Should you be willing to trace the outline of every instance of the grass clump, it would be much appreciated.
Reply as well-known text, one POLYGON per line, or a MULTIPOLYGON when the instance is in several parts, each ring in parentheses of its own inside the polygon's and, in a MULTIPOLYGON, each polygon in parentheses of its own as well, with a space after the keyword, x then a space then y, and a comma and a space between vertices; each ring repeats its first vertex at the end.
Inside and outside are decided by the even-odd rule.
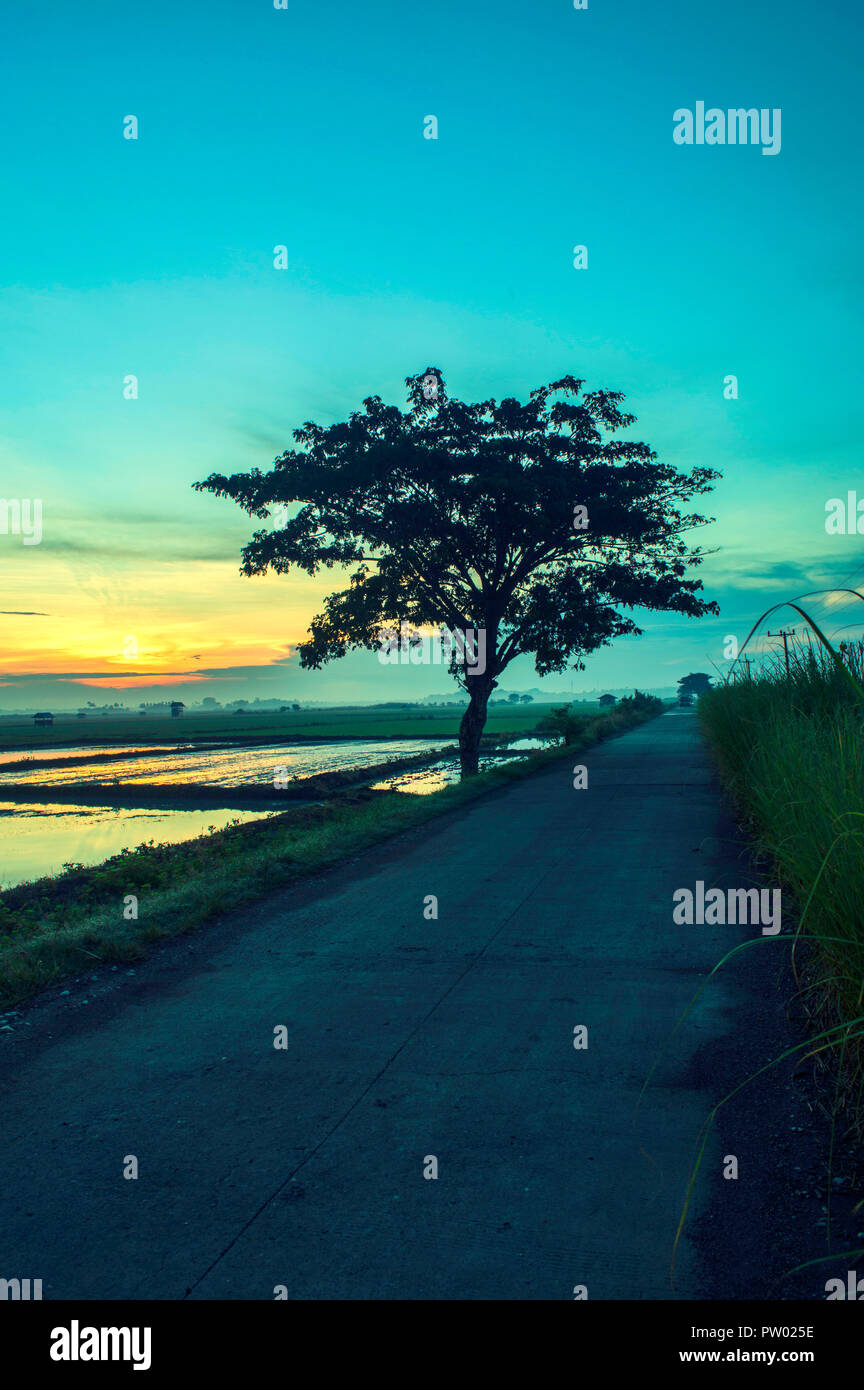
POLYGON ((860 1128, 864 1061, 864 703, 864 642, 841 644, 839 651, 798 647, 790 653, 788 674, 783 659, 770 662, 755 676, 748 675, 707 692, 699 699, 698 714, 758 856, 769 863, 783 891, 784 908, 794 905, 798 931, 809 945, 802 992, 819 1030, 836 1029, 832 1063, 842 1071, 843 1091, 850 1118, 860 1128))

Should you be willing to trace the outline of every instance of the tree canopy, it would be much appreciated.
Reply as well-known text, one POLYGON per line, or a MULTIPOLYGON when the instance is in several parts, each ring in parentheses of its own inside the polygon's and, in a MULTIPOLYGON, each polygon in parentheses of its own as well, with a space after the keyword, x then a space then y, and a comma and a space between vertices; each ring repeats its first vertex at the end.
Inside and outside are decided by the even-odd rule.
POLYGON ((583 391, 584 381, 569 375, 535 390, 524 403, 512 397, 468 403, 449 396, 439 368, 407 378, 408 409, 403 411, 371 395, 347 420, 324 427, 308 421, 294 431, 295 448, 286 450, 267 473, 212 474, 194 487, 234 500, 252 516, 268 520, 280 508, 279 525, 256 531, 243 550, 241 569, 248 576, 350 567, 346 584, 328 595, 299 648, 301 666, 314 669, 354 648, 376 649, 383 631, 406 624, 485 633, 485 668, 453 662, 451 671, 470 696, 460 732, 463 771, 474 772, 488 698, 502 672, 517 656, 531 653, 538 676, 584 667, 583 657, 619 636, 642 632, 630 614, 638 607, 699 617, 719 610, 698 596, 703 584, 687 574, 705 552, 688 547, 683 534, 711 520, 680 509, 709 489, 718 473, 699 466, 687 475, 660 461, 647 444, 615 437, 635 423, 618 391, 583 391), (428 391, 431 374, 439 383, 433 396, 428 391))
POLYGON ((691 673, 680 678, 678 682, 679 694, 690 694, 696 696, 700 695, 712 687, 712 678, 707 673, 701 672, 699 673, 691 673))

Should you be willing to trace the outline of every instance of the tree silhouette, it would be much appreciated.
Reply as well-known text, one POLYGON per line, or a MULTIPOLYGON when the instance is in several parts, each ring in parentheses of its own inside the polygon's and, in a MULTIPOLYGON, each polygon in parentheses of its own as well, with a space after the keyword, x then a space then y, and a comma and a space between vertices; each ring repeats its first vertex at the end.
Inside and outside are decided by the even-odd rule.
POLYGON ((324 427, 308 421, 293 433, 297 447, 279 456, 269 472, 209 476, 194 488, 232 499, 254 517, 267 518, 279 507, 279 527, 256 531, 242 551, 242 572, 249 576, 298 568, 311 575, 336 566, 354 566, 347 586, 329 594, 299 649, 302 668, 317 668, 355 648, 376 649, 384 631, 405 624, 485 633, 485 661, 461 664, 455 649, 449 670, 470 697, 459 732, 462 775, 474 774, 490 695, 504 669, 519 655, 532 654, 538 675, 584 668, 583 657, 621 635, 642 632, 626 611, 640 607, 697 617, 720 610, 696 596, 702 582, 684 576, 705 552, 688 549, 682 534, 709 519, 680 513, 679 506, 709 490, 718 473, 701 467, 686 475, 659 461, 648 445, 612 437, 636 418, 621 411, 621 392, 582 390, 583 382, 571 375, 532 391, 524 404, 513 398, 468 403, 449 397, 438 367, 406 379, 409 409, 404 412, 372 395, 345 421, 324 427), (426 397, 422 381, 434 372, 439 384, 434 400, 426 397))
POLYGON ((588 722, 585 716, 573 712, 568 705, 553 708, 538 722, 535 732, 542 737, 553 738, 567 746, 574 744, 583 736, 588 722))
POLYGON ((679 696, 687 694, 697 697, 711 688, 712 678, 706 673, 691 673, 680 678, 678 684, 679 696))

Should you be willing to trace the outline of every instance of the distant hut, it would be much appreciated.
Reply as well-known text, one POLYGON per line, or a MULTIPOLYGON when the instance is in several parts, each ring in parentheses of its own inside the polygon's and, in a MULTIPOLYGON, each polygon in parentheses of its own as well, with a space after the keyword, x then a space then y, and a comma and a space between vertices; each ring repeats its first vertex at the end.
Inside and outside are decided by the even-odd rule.
POLYGON ((48 726, 53 725, 54 719, 53 713, 49 712, 37 712, 34 716, 34 724, 37 726, 48 726))
POLYGON ((171 717, 180 717, 185 709, 184 703, 180 701, 172 701, 170 705, 170 711, 171 717))

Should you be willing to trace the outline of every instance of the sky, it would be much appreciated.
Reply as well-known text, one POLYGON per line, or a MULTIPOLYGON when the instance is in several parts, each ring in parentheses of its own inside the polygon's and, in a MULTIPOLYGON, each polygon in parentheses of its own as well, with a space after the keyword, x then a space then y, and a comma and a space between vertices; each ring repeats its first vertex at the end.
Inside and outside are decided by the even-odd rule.
MULTIPOLYGON (((723 6, 595 0, 579 11, 569 1, 330 4, 229 0, 186 6, 155 0, 130 6, 91 0, 83 7, 7 7, 0 28, 7 69, 0 100, 5 215, 0 226, 0 498, 42 501, 41 543, 0 533, 0 709, 169 698, 401 699, 454 690, 440 669, 383 667, 372 653, 356 653, 317 672, 301 672, 294 650, 338 575, 242 578, 239 552, 258 524, 230 502, 191 490, 208 473, 268 469, 301 422, 341 420, 372 393, 404 407, 404 379, 432 362, 443 369, 450 394, 469 400, 517 395, 568 373, 624 394, 638 422, 629 433, 681 470, 705 464, 724 476, 698 507, 717 523, 693 538, 715 550, 698 572, 720 618, 638 613, 644 631, 588 658, 585 672, 539 681, 528 656, 508 667, 501 690, 672 686, 685 671, 723 668, 726 636, 743 637, 769 604, 864 577, 861 537, 825 533, 825 502, 864 487, 860 455, 861 200, 857 75, 863 20, 851 0, 728 0, 723 6), (782 146, 676 144, 674 112, 705 107, 782 110, 782 146), (587 246, 588 268, 574 269, 574 246, 587 246), (137 116, 138 139, 123 138, 126 116, 137 116), (423 138, 426 116, 437 117, 438 139, 423 138), (274 269, 274 247, 287 247, 287 269, 274 269), (728 376, 737 377, 738 399, 723 396, 728 376), (137 400, 123 395, 130 374, 138 378, 137 400)), ((836 636, 860 633, 864 603, 820 597, 812 609, 836 636)))

